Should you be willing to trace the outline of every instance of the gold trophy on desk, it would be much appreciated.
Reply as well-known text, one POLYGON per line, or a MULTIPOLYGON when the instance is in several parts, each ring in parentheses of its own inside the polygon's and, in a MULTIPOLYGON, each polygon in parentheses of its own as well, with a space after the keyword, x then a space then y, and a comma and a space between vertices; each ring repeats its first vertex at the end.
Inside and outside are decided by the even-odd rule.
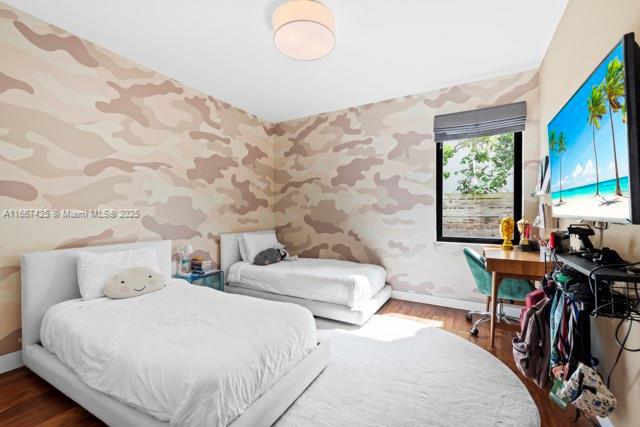
POLYGON ((500 220, 500 232, 503 239, 502 248, 505 250, 512 250, 513 246, 512 241, 514 230, 515 220, 511 217, 505 217, 500 220))
POLYGON ((523 250, 530 250, 530 244, 528 238, 528 236, 530 225, 529 221, 523 216, 517 223, 518 231, 519 229, 520 235, 519 248, 523 250))

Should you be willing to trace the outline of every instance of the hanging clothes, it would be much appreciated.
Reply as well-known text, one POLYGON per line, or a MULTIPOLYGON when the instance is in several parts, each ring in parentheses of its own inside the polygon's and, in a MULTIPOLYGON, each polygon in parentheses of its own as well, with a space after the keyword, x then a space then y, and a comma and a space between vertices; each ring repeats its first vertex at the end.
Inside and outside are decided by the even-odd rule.
POLYGON ((553 374, 556 378, 567 379, 575 370, 580 362, 590 366, 595 366, 590 349, 590 327, 588 306, 583 300, 588 296, 585 284, 563 271, 554 273, 553 280, 557 284, 550 312, 551 345, 550 366, 553 374))

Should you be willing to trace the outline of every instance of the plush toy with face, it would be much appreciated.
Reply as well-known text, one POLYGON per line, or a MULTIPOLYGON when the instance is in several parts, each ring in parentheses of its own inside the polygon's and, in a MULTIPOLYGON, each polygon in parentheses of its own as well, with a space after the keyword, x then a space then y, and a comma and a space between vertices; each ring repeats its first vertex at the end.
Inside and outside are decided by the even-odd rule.
POLYGON ((117 273, 108 281, 104 288, 104 293, 109 297, 118 299, 123 298, 128 298, 156 291, 162 289, 165 285, 165 279, 163 275, 152 270, 146 267, 138 267, 117 273))

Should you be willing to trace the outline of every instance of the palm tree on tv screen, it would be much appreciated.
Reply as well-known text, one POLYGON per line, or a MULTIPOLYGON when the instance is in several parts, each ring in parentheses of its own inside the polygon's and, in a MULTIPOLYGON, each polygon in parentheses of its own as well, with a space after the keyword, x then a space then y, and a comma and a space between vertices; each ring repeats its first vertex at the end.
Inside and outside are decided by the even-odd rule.
POLYGON ((560 132, 557 142, 556 147, 556 151, 559 155, 559 163, 560 181, 559 183, 560 187, 560 202, 562 202, 562 161, 563 153, 566 152, 567 147, 566 146, 566 141, 564 133, 560 132))
POLYGON ((587 106, 589 114, 588 117, 588 121, 592 128, 592 137, 595 161, 596 183, 596 196, 600 196, 599 189, 599 173, 597 152, 595 134, 596 129, 600 129, 600 123, 603 117, 606 113, 605 96, 603 91, 602 84, 592 87, 591 93, 587 100, 587 106))
MULTIPOLYGON (((624 108, 620 98, 624 96, 625 89, 624 84, 624 77, 623 66, 620 60, 616 57, 608 64, 606 74, 602 86, 603 91, 606 97, 606 102, 610 119, 612 139, 616 184, 615 195, 622 196, 622 191, 620 186, 616 147, 614 126, 613 121, 613 112, 618 112, 624 108)), ((624 113, 623 118, 624 121, 624 113)))
POLYGON ((564 133, 560 132, 559 137, 555 130, 551 130, 549 137, 549 141, 550 151, 555 153, 558 155, 559 163, 559 186, 560 198, 559 203, 563 203, 562 192, 562 156, 565 151, 566 153, 566 139, 564 133))
MULTIPOLYGON (((557 135, 556 131, 552 129, 549 133, 548 137, 549 145, 549 152, 552 153, 556 153, 557 135)), ((560 176, 559 182, 561 182, 562 176, 561 178, 561 173, 560 176)), ((562 199, 562 195, 560 191, 560 196, 562 199)))

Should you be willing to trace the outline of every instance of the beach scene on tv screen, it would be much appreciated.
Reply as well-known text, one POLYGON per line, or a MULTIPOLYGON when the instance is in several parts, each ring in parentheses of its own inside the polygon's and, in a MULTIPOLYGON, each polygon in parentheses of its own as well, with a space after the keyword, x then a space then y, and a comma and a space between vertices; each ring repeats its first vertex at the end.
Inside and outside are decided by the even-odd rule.
POLYGON ((548 131, 551 174, 551 191, 553 215, 558 217, 595 218, 624 221, 630 219, 629 165, 623 46, 621 42, 599 66, 590 77, 548 125, 548 131))

